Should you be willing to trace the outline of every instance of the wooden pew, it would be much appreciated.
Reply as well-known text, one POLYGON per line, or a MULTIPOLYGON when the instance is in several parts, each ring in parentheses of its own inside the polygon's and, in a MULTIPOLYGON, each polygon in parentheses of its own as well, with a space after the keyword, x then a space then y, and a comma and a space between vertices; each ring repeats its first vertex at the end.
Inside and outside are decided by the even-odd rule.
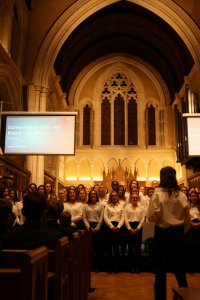
POLYGON ((200 288, 195 288, 190 287, 186 288, 172 288, 173 294, 174 292, 173 296, 173 300, 199 300, 200 298, 200 288))
MULTIPOLYGON (((62 237, 57 241, 56 245, 55 250, 47 250, 47 269, 48 291, 48 300, 63 300, 63 299, 67 300, 68 290, 68 277, 69 269, 67 265, 68 261, 69 260, 65 258, 69 256, 69 241, 67 237, 62 237)), ((6 257, 7 264, 6 268, 19 268, 24 254, 29 250, 13 250, 7 249, 9 250, 2 250, 6 257)))
POLYGON ((27 250, 4 250, 5 258, 7 264, 6 268, 0 268, 0 294, 1 299, 6 300, 47 300, 47 276, 48 260, 47 247, 40 247, 33 250, 25 251, 27 250))
MULTIPOLYGON (((64 237, 58 240, 55 250, 48 250, 48 271, 47 275, 48 283, 48 300, 87 300, 88 293, 88 289, 90 286, 90 241, 90 237, 89 233, 85 231, 80 231, 82 232, 77 232, 72 235, 72 239, 69 241, 67 237, 64 237)), ((21 260, 24 254, 27 253, 27 250, 3 250, 2 252, 5 254, 9 263, 7 267, 10 268, 19 268, 21 260)), ((30 298, 29 300, 36 300, 30 298)), ((40 300, 39 296, 37 300, 40 300)), ((40 299, 45 300, 46 298, 40 299)), ((15 300, 14 298, 10 300, 15 300)))
POLYGON ((55 250, 48 250, 48 300, 68 300, 67 295, 68 297, 69 289, 69 269, 68 265, 69 259, 70 245, 69 241, 67 237, 63 237, 58 240, 56 245, 55 250))
POLYGON ((88 292, 91 287, 91 233, 85 230, 80 230, 79 233, 79 239, 80 249, 79 253, 80 259, 80 269, 79 267, 80 272, 80 276, 79 285, 80 283, 79 290, 79 299, 81 299, 86 300, 88 296, 88 292))
POLYGON ((80 278, 79 274, 80 270, 79 271, 80 263, 80 243, 79 234, 80 233, 76 232, 72 234, 70 244, 70 248, 68 261, 69 271, 69 289, 68 298, 66 299, 75 300, 81 300, 77 297, 79 297, 79 278, 80 278))

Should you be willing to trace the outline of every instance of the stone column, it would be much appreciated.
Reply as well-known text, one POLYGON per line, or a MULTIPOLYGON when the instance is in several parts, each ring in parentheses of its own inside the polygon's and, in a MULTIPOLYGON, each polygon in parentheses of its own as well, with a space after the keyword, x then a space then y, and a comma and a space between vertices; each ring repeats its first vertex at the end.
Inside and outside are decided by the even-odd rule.
MULTIPOLYGON (((39 86, 35 86, 31 84, 29 84, 28 89, 28 111, 30 112, 39 111, 39 102, 40 96, 42 89, 42 87, 38 85, 39 86)), ((26 159, 26 165, 27 169, 31 172, 31 177, 30 181, 36 183, 37 185, 37 161, 38 159, 36 155, 28 155, 26 159)))
MULTIPOLYGON (((37 158, 37 181, 37 185, 43 184, 44 182, 44 156, 42 155, 38 155, 37 158)), ((39 108, 40 112, 42 112, 46 111, 46 107, 48 91, 49 89, 47 87, 43 87, 40 95, 39 108)))

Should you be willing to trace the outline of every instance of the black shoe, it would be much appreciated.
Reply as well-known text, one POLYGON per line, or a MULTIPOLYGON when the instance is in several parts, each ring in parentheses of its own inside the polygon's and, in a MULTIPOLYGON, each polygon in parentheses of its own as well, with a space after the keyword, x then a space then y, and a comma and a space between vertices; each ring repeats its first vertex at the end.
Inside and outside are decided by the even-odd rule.
POLYGON ((135 274, 135 269, 133 267, 130 272, 131 274, 135 274))
POLYGON ((138 268, 136 268, 136 273, 139 274, 140 274, 140 269, 138 268))
POLYGON ((91 286, 88 290, 89 293, 93 292, 97 289, 95 288, 93 288, 91 286))

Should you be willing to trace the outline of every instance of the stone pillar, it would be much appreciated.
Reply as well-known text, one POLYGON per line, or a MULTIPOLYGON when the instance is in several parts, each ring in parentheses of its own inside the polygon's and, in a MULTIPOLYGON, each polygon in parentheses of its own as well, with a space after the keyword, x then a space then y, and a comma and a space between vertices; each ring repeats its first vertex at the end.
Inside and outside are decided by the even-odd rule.
MULTIPOLYGON (((28 91, 28 111, 32 111, 39 112, 46 111, 46 103, 48 91, 48 88, 37 85, 37 86, 30 85, 28 91)), ((37 184, 37 186, 44 183, 44 156, 40 155, 29 155, 31 156, 27 156, 27 168, 31 173, 31 182, 33 182, 37 184)))
MULTIPOLYGON (((35 111, 39 111, 39 101, 42 88, 41 86, 35 86, 31 84, 29 84, 28 89, 28 111, 31 112, 35 111)), ((36 183, 37 185, 37 161, 38 159, 36 155, 28 155, 26 159, 26 165, 27 169, 31 172, 31 177, 30 181, 36 183)))
POLYGON ((56 156, 56 160, 55 171, 56 182, 55 183, 55 191, 58 196, 58 187, 59 179, 58 181, 59 177, 59 171, 60 161, 60 157, 58 156, 56 156))
MULTIPOLYGON (((42 155, 38 155, 37 158, 37 181, 36 183, 37 185, 44 184, 44 156, 42 155)), ((40 112, 42 112, 46 111, 46 107, 48 91, 49 89, 45 87, 43 87, 40 95, 39 108, 40 112)))
POLYGON ((114 101, 112 101, 111 104, 111 146, 115 145, 114 144, 114 101))

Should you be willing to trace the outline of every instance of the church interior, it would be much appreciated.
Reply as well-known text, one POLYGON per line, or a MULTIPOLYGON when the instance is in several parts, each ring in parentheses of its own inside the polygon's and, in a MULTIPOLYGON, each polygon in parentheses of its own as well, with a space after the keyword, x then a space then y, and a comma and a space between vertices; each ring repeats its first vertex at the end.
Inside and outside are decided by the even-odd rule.
MULTIPOLYGON (((45 193, 45 201, 35 221, 42 231, 44 221, 51 221, 59 227, 61 219, 47 214, 51 201, 56 201, 69 216, 65 218, 71 234, 47 228, 38 243, 38 231, 28 230, 26 235, 19 233, 16 239, 18 246, 9 247, 0 229, 1 244, 0 249, 0 287, 2 299, 64 300, 131 299, 135 297, 139 299, 153 300, 155 271, 153 226, 143 213, 142 221, 147 220, 140 228, 137 220, 137 227, 127 229, 131 232, 139 232, 140 238, 137 248, 139 254, 135 265, 130 269, 129 255, 131 251, 124 230, 117 243, 119 252, 114 253, 116 244, 103 223, 100 238, 96 253, 101 255, 93 255, 92 233, 100 232, 96 222, 88 222, 88 227, 77 227, 83 224, 81 219, 72 220, 67 207, 75 204, 77 187, 82 185, 82 196, 77 203, 85 213, 88 189, 93 195, 92 210, 102 196, 107 202, 109 194, 114 199, 112 204, 118 201, 117 189, 111 191, 111 182, 122 187, 124 204, 126 193, 135 180, 137 195, 132 192, 132 202, 139 200, 139 188, 154 191, 151 183, 159 183, 161 169, 168 166, 174 168, 179 188, 193 189, 194 199, 199 200, 200 184, 200 0, 10 0, 0 0, 0 134, 0 191, 7 192, 11 203, 16 193, 20 217, 9 221, 22 220, 10 234, 22 229, 33 219, 35 200, 31 202, 24 201, 22 210, 22 199, 31 199, 34 189, 39 199, 39 186, 45 193), (18 121, 9 127, 12 152, 6 151, 5 127, 9 116, 28 116, 22 130, 36 126, 38 131, 34 136, 28 133, 23 142, 31 141, 33 150, 29 152, 21 148, 17 154, 15 142, 18 134, 18 121), (55 133, 44 142, 38 139, 45 133, 38 127, 42 116, 74 116, 75 123, 65 131, 60 141, 55 134, 60 125, 55 123, 55 133), (45 144, 46 152, 33 151, 41 143, 45 144), (72 145, 73 151, 61 151, 64 145, 72 145), (52 248, 44 243, 45 237, 53 241, 52 248), (69 190, 71 199, 69 204, 65 197, 69 190), (2 264, 5 253, 9 264, 2 264), (3 189, 2 178, 6 180, 7 188, 3 189), (111 268, 113 258, 120 257, 111 268), (26 243, 22 247, 21 238, 26 243), (30 117, 34 117, 34 126, 30 117), (59 149, 53 154, 53 148, 59 149), (29 237, 33 231, 34 238, 29 237)), ((190 255, 186 256, 189 287, 184 290, 176 288, 177 284, 168 273, 167 299, 200 299, 199 276, 200 271, 199 249, 199 226, 197 236, 188 236, 190 255)), ((105 217, 108 205, 106 201, 105 208, 101 208, 101 225, 105 217)), ((121 220, 115 220, 114 233, 124 216, 121 212, 121 220)), ((47 124, 45 134, 53 128, 47 124)), ((200 209, 198 204, 198 223, 200 218, 200 209)), ((168 270, 173 271, 174 266, 168 265, 168 270)), ((13 235, 7 241, 13 244, 13 235)), ((175 246, 170 239, 170 248, 175 246)), ((13 211, 10 204, 10 217, 13 211)), ((119 210, 124 212, 120 203, 119 210)))
POLYGON ((23 191, 31 181, 38 185, 50 181, 55 190, 60 186, 77 185, 81 183, 88 187, 103 182, 110 188, 111 180, 117 180, 127 186, 129 181, 134 178, 147 187, 151 185, 152 180, 159 180, 160 169, 165 166, 175 167, 179 185, 200 187, 200 168, 198 156, 189 156, 186 135, 186 120, 182 114, 200 114, 200 9, 199 0, 184 1, 180 0, 121 0, 67 0, 41 0, 0 0, 0 93, 1 115, 6 112, 29 112, 33 113, 56 112, 76 112, 75 147, 75 155, 6 155, 1 147, 0 165, 1 175, 13 175, 17 181, 18 190, 23 191))

